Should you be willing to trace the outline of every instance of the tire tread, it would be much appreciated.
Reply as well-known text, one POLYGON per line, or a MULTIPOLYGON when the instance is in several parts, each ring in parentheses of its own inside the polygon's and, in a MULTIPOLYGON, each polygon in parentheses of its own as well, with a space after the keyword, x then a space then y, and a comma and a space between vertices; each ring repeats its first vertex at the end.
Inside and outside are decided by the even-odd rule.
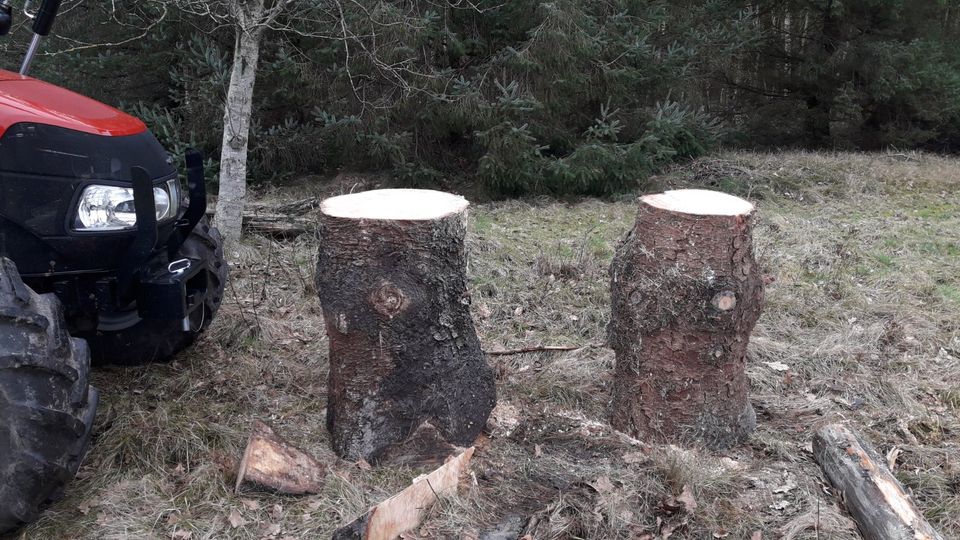
POLYGON ((88 383, 89 356, 86 344, 67 335, 59 302, 53 294, 37 295, 23 283, 12 261, 0 257, 0 455, 4 456, 4 466, 0 470, 0 535, 34 520, 39 512, 74 476, 90 437, 90 423, 95 407, 88 396, 96 394, 88 383))

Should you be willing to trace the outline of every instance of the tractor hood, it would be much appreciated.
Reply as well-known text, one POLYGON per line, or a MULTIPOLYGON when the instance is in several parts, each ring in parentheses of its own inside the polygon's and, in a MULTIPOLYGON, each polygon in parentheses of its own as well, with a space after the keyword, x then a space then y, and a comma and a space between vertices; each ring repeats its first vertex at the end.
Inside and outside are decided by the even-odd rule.
POLYGON ((67 90, 42 81, 0 69, 0 137, 13 125, 20 123, 44 124, 101 136, 124 136, 137 134, 146 131, 146 125, 138 119, 114 108, 67 90))

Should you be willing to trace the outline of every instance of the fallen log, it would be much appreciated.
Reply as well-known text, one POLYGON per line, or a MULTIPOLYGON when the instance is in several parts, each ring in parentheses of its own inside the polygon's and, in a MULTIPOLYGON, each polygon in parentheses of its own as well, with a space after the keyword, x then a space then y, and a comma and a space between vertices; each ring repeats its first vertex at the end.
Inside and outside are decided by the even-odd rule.
POLYGON ((304 218, 283 214, 243 213, 243 227, 245 231, 276 237, 294 237, 306 233, 310 233, 316 231, 316 226, 312 220, 304 218))
POLYGON ((442 496, 455 493, 461 476, 469 467, 474 448, 470 447, 459 455, 448 459, 445 464, 432 472, 414 480, 411 486, 377 505, 370 508, 368 512, 351 523, 336 530, 331 540, 393 540, 402 534, 419 526, 430 507, 442 496))
POLYGON ((316 493, 323 489, 326 467, 309 454, 285 441, 263 422, 255 419, 239 469, 234 490, 238 493, 243 489, 274 492, 283 494, 296 495, 316 493))
POLYGON ((820 465, 831 484, 841 493, 844 504, 856 522, 863 537, 867 540, 943 540, 942 536, 933 529, 913 503, 910 496, 885 465, 884 460, 869 443, 845 426, 837 424, 831 424, 818 429, 813 440, 814 460, 820 465))
POLYGON ((311 211, 319 207, 322 202, 320 197, 310 197, 291 202, 282 204, 275 207, 275 211, 283 214, 294 215, 302 215, 311 211))
MULTIPOLYGON (((292 238, 307 233, 314 233, 317 228, 314 222, 309 219, 286 214, 273 212, 267 213, 259 211, 248 211, 243 213, 243 219, 242 226, 244 231, 281 238, 292 238)), ((210 209, 206 214, 211 220, 216 214, 210 209)))

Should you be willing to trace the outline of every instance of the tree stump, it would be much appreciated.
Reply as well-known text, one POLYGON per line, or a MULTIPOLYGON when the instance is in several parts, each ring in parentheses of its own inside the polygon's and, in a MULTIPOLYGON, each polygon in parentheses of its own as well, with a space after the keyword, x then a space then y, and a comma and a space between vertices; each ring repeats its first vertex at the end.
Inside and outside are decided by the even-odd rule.
POLYGON ((714 449, 724 449, 742 442, 755 428, 755 414, 748 398, 748 382, 745 372, 747 343, 760 313, 764 289, 752 248, 752 204, 737 197, 705 190, 678 190, 641 197, 636 223, 618 250, 611 268, 612 317, 609 328, 610 343, 617 356, 612 395, 611 424, 617 429, 639 437, 678 442, 698 442, 714 449))
POLYGON ((329 339, 330 371, 328 385, 327 425, 335 453, 347 459, 426 461, 430 457, 441 460, 451 453, 452 445, 469 446, 481 431, 496 401, 493 370, 486 363, 469 311, 470 298, 465 279, 465 237, 468 202, 462 197, 431 190, 385 189, 335 197, 322 202, 316 283, 329 339))

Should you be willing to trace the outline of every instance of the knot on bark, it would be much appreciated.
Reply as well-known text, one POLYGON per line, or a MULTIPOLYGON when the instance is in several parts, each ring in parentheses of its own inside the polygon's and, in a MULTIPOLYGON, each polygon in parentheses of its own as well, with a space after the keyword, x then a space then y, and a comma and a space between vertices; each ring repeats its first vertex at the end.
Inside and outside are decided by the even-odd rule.
POLYGON ((401 312, 405 308, 408 303, 407 298, 399 288, 391 283, 384 283, 371 294, 370 300, 375 310, 385 316, 392 318, 401 312))
POLYGON ((712 306, 719 311, 728 311, 733 309, 737 303, 736 294, 731 291, 722 291, 716 294, 715 294, 711 301, 712 306))

